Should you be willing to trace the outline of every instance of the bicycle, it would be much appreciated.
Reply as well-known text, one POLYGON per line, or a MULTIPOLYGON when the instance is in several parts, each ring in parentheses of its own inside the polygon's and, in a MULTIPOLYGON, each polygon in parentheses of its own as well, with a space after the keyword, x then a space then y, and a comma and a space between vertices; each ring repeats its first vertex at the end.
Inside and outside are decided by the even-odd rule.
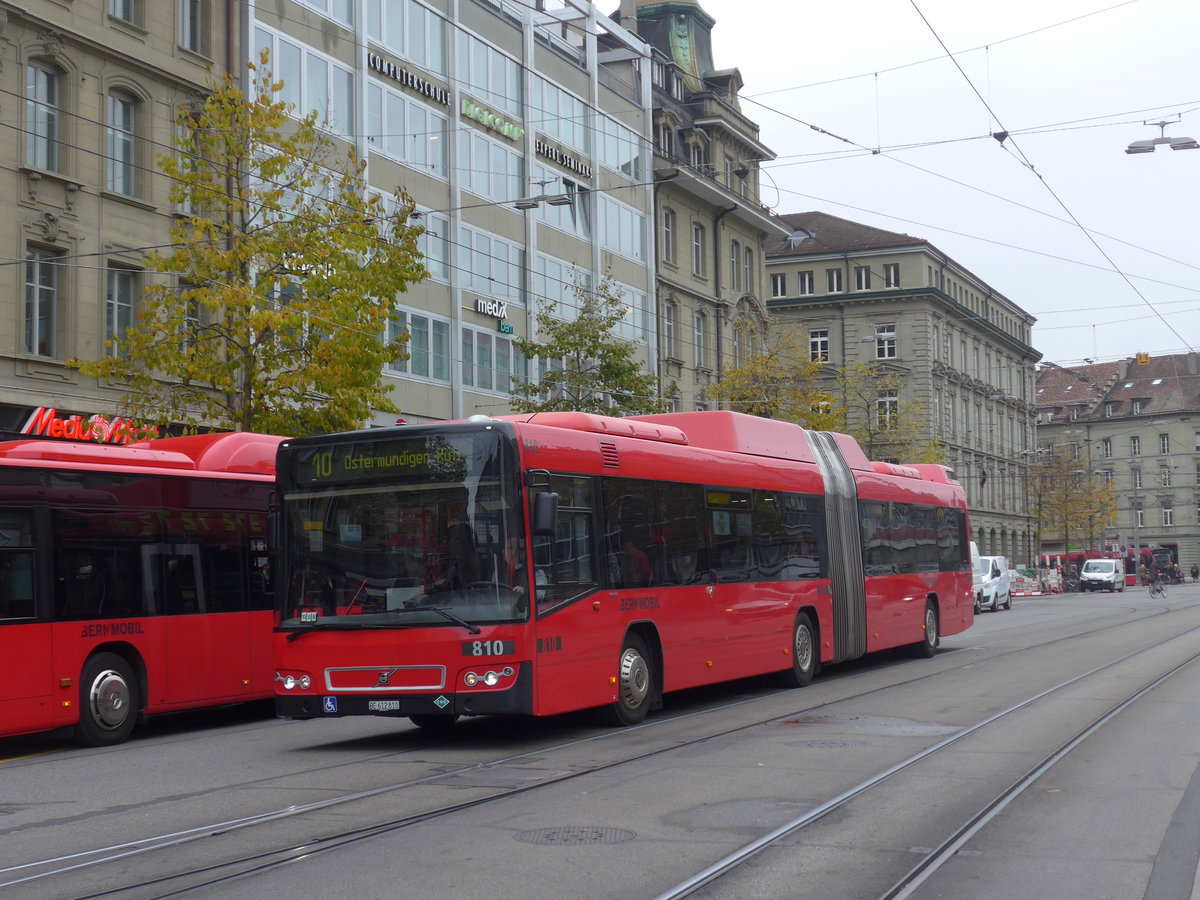
POLYGON ((1150 584, 1149 595, 1152 598, 1165 598, 1166 594, 1166 583, 1161 579, 1156 579, 1150 584))

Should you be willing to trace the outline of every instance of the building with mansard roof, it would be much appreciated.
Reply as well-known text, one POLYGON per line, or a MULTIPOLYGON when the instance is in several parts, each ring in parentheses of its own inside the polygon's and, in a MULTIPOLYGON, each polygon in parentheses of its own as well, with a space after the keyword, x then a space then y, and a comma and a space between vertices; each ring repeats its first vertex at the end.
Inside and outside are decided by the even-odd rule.
MULTIPOLYGON (((873 362, 903 377, 904 401, 917 400, 926 413, 925 435, 938 441, 967 489, 972 535, 985 555, 1004 555, 1015 561, 1032 561, 1037 554, 1035 526, 1027 500, 1029 460, 1034 444, 1034 365, 1042 356, 1030 345, 1034 318, 1008 297, 927 240, 858 223, 819 211, 780 216, 789 234, 768 247, 769 309, 808 340, 810 358, 832 367, 873 362)), ((877 404, 896 403, 898 398, 879 397, 877 404)))
POLYGON ((1117 521, 1090 536, 1082 526, 1065 535, 1058 529, 1042 534, 1043 553, 1063 553, 1068 539, 1073 553, 1118 552, 1136 555, 1142 548, 1161 548, 1186 570, 1200 561, 1200 362, 1196 353, 1153 356, 1143 354, 1123 360, 1072 367, 1042 366, 1036 380, 1037 444, 1043 451, 1062 444, 1080 466, 1073 476, 1101 480, 1113 486, 1117 500, 1117 521))

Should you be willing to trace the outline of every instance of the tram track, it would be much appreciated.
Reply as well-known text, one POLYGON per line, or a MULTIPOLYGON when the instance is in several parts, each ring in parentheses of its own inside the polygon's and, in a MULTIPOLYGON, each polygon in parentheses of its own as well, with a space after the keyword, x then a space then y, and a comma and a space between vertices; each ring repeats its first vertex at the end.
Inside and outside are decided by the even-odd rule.
MULTIPOLYGON (((676 752, 788 718, 818 711, 833 703, 842 703, 945 676, 953 677, 964 668, 977 666, 986 660, 976 658, 915 677, 858 692, 685 741, 673 741, 661 747, 473 799, 416 812, 396 818, 218 862, 78 896, 83 897, 166 897, 255 875, 319 853, 327 852, 580 778, 676 752)), ((0 889, 44 881, 190 843, 227 836, 246 829, 268 825, 418 786, 444 781, 467 773, 528 762, 571 746, 614 739, 635 730, 661 728, 681 721, 760 701, 764 698, 755 697, 674 717, 659 717, 634 729, 599 734, 547 746, 418 778, 195 828, 8 867, 0 867, 0 889)), ((1038 693, 963 730, 808 813, 805 817, 754 842, 760 849, 814 821, 891 776, 1000 719, 1066 687, 1151 649, 1153 645, 1127 654, 1038 693)), ((1113 626, 1099 625, 986 658, 993 661, 1010 653, 1025 653, 1084 638, 1113 626)), ((662 897, 686 896, 731 869, 725 866, 722 872, 709 872, 699 881, 684 882, 662 897)), ((1158 608, 1135 622, 1139 624, 1183 609, 1158 608)), ((863 673, 854 673, 825 681, 829 684, 852 679, 863 673)), ((742 856, 742 862, 757 854, 757 849, 742 856)), ((876 672, 887 667, 874 665, 868 672, 876 672)))

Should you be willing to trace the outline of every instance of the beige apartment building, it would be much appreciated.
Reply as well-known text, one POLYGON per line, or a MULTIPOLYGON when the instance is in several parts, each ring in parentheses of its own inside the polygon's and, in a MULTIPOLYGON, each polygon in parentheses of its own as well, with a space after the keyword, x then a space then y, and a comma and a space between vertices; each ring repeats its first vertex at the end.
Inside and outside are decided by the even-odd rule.
POLYGON ((0 77, 9 127, 0 131, 0 171, 11 211, 0 219, 0 244, 11 263, 3 269, 4 296, 14 299, 0 314, 0 436, 18 434, 27 427, 58 436, 92 419, 103 431, 115 424, 120 387, 98 384, 64 365, 71 357, 94 358, 105 352, 105 342, 129 323, 145 281, 144 254, 165 244, 172 214, 167 179, 155 168, 155 155, 172 150, 176 106, 202 91, 211 67, 236 66, 241 57, 236 26, 225 14, 239 4, 129 0, 58 2, 34 0, 25 4, 0 3, 0 77))
POLYGON ((877 408, 916 398, 925 412, 925 435, 939 442, 967 491, 972 537, 985 555, 1003 555, 1018 563, 1032 562, 1036 555, 1036 529, 1027 500, 1029 462, 1035 446, 1034 377, 1040 354, 1030 345, 1034 317, 927 240, 863 225, 820 211, 781 216, 790 233, 770 248, 766 256, 770 290, 769 308, 807 338, 810 359, 834 366, 872 362, 902 376, 905 397, 879 396, 877 408))
POLYGON ((763 322, 766 247, 787 231, 760 202, 760 164, 776 157, 759 139, 759 127, 742 112, 738 96, 743 82, 737 69, 715 70, 712 59, 712 30, 715 22, 694 0, 638 0, 638 30, 653 48, 654 211, 657 224, 658 370, 663 394, 678 411, 717 408, 707 393, 727 367, 738 364, 742 354, 753 352, 746 336, 759 330, 740 327, 763 322))

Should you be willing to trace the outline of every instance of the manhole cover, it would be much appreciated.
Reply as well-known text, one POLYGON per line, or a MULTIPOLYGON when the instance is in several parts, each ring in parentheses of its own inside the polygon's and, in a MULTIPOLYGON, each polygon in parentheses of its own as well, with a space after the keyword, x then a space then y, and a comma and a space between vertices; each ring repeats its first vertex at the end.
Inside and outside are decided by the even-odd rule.
POLYGON ((629 841, 637 836, 635 832, 617 828, 598 826, 567 826, 532 830, 518 833, 514 838, 525 843, 544 845, 561 845, 565 846, 578 845, 613 844, 629 841))

